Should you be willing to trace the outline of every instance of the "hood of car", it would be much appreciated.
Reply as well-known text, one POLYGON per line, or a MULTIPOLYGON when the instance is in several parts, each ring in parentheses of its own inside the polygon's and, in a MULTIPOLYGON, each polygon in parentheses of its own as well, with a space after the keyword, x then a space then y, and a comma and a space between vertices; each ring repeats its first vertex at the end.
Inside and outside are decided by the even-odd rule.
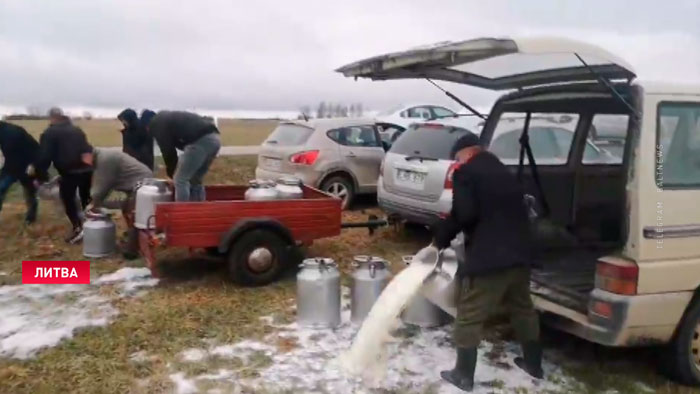
POLYGON ((594 81, 600 77, 610 80, 632 80, 637 76, 627 62, 602 48, 582 42, 563 38, 479 38, 457 42, 447 42, 376 56, 346 65, 336 70, 347 77, 364 78, 378 80, 427 78, 465 84, 493 90, 504 90, 573 82, 594 81))

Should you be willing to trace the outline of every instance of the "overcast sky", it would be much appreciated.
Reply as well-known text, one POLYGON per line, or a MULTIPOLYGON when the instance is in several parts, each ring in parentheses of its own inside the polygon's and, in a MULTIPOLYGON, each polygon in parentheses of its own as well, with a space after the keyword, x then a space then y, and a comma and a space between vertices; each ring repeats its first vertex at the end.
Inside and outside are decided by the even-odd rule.
MULTIPOLYGON (((52 104, 109 107, 126 107, 291 110, 323 100, 347 103, 362 102, 367 107, 379 109, 403 102, 452 102, 424 81, 356 82, 332 71, 338 67, 364 57, 439 41, 467 39, 484 36, 561 35, 598 44, 630 61, 642 79, 700 82, 700 1, 686 0, 587 0, 472 1, 462 0, 415 1, 409 0, 350 0, 343 2, 323 0, 258 0, 252 1, 196 0, 92 0, 78 1, 0 0, 0 106, 47 106, 52 104)), ((452 90, 476 105, 490 104, 491 94, 457 85, 452 90)))

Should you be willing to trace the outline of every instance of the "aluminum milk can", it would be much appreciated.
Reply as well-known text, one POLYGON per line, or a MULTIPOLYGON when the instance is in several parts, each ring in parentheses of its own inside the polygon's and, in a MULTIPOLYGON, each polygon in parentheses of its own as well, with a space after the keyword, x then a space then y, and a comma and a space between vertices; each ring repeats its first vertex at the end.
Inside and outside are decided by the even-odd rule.
POLYGON ((334 260, 329 258, 310 258, 304 260, 301 265, 301 269, 297 275, 297 321, 300 326, 318 328, 335 328, 341 323, 341 298, 340 273, 334 260))
POLYGON ((169 202, 173 201, 173 193, 168 186, 167 181, 160 179, 149 178, 144 180, 137 188, 136 195, 135 212, 134 227, 142 229, 154 228, 155 224, 153 216, 155 215, 155 204, 159 202, 169 202))
POLYGON ((86 220, 83 226, 84 235, 83 240, 83 255, 87 257, 95 258, 107 256, 113 253, 116 248, 116 228, 115 224, 107 214, 103 213, 93 213, 86 214, 86 220))
POLYGON ((298 178, 292 177, 281 177, 277 182, 276 189, 278 193, 280 199, 303 199, 303 189, 301 188, 302 182, 298 178))
POLYGON ((459 294, 461 284, 459 279, 456 274, 459 264, 464 262, 464 241, 461 233, 456 239, 452 241, 451 247, 444 250, 441 253, 432 245, 425 248, 418 252, 412 259, 412 264, 420 263, 434 265, 434 269, 430 276, 426 279, 421 289, 421 293, 430 301, 452 316, 456 317, 457 298, 459 294))
MULTIPOLYGON (((420 292, 413 297, 400 317, 404 323, 426 328, 433 327, 437 327, 445 324, 449 321, 450 317, 449 315, 437 306, 428 300, 420 292)), ((404 256, 402 260, 407 266, 411 264, 413 256, 404 256)))
POLYGON ((351 322, 360 324, 369 313, 373 305, 380 295, 384 288, 388 284, 391 275, 388 269, 388 262, 380 257, 372 256, 360 255, 354 257, 353 262, 355 269, 352 275, 351 300, 351 322))
POLYGON ((270 181, 260 180, 251 180, 249 183, 249 187, 246 191, 244 195, 245 200, 259 201, 274 200, 279 199, 278 192, 275 187, 275 183, 270 181))

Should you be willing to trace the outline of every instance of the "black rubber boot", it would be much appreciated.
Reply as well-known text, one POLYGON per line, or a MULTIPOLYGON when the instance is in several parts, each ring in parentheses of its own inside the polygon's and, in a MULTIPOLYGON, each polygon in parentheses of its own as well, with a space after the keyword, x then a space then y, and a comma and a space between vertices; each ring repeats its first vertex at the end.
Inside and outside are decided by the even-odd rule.
POLYGON ((440 374, 443 379, 464 391, 471 392, 474 385, 474 375, 477 358, 477 347, 472 348, 457 348, 457 358, 455 367, 453 370, 443 371, 440 374))
POLYGON ((541 365, 542 361, 542 348, 539 342, 532 341, 534 342, 527 342, 522 344, 523 357, 516 357, 514 361, 516 365, 533 377, 539 379, 543 379, 543 370, 541 365))

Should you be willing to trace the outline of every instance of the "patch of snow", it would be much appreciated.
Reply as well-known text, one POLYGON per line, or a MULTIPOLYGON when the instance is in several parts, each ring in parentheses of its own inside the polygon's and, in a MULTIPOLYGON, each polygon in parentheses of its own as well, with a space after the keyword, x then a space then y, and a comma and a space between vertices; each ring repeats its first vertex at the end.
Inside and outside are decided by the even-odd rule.
MULTIPOLYGON (((225 370, 193 377, 191 381, 206 381, 216 387, 217 382, 229 388, 243 386, 255 391, 336 393, 343 394, 370 392, 377 390, 410 392, 460 393, 460 391, 440 379, 439 371, 454 367, 455 351, 450 339, 451 326, 431 329, 424 329, 402 325, 387 346, 387 369, 383 379, 373 384, 364 380, 360 377, 347 374, 340 366, 338 355, 350 348, 359 327, 350 322, 349 313, 343 313, 343 323, 336 329, 315 329, 301 328, 295 323, 278 327, 279 331, 269 335, 260 342, 246 340, 235 344, 213 346, 209 354, 228 358, 239 357, 245 365, 250 366, 249 355, 255 352, 262 352, 273 359, 269 367, 257 370, 259 377, 253 378, 242 377, 233 370, 225 370), (268 344, 282 340, 294 340, 297 345, 286 352, 268 344)), ((536 381, 513 364, 513 358, 521 352, 516 343, 492 343, 484 340, 479 349, 479 359, 475 375, 476 385, 474 393, 540 392, 549 390, 566 392, 578 383, 549 361, 544 362, 545 374, 557 379, 536 381)))
POLYGON ((174 382, 175 386, 175 392, 178 394, 190 394, 197 393, 198 391, 196 384, 194 381, 186 378, 184 373, 170 374, 170 379, 174 382))
POLYGON ((129 355, 129 360, 136 363, 143 363, 149 361, 149 357, 146 351, 138 351, 129 355))
POLYGON ((133 280, 137 278, 141 278, 150 276, 151 274, 150 270, 147 268, 126 267, 112 273, 100 276, 95 283, 101 284, 114 282, 127 281, 133 280))
POLYGON ((116 294, 116 298, 126 296, 135 290, 157 285, 157 279, 150 278, 150 270, 142 268, 124 268, 111 274, 102 276, 90 285, 14 285, 0 286, 0 352, 0 357, 24 359, 31 358, 41 349, 55 346, 63 340, 71 338, 81 328, 106 326, 119 314, 112 304, 113 299, 99 295, 99 285, 118 284, 121 291, 116 294))
POLYGON ((186 350, 182 352, 181 357, 183 361, 190 362, 197 362, 203 360, 207 356, 207 352, 201 349, 193 348, 186 350))
POLYGON ((265 324, 270 325, 272 325, 274 322, 274 317, 271 315, 266 315, 268 316, 263 316, 258 319, 265 324))
POLYGON ((252 355, 261 353, 267 356, 272 356, 277 350, 275 347, 262 343, 254 341, 242 341, 235 344, 218 346, 211 349, 210 354, 224 358, 239 358, 245 362, 247 362, 252 355))

